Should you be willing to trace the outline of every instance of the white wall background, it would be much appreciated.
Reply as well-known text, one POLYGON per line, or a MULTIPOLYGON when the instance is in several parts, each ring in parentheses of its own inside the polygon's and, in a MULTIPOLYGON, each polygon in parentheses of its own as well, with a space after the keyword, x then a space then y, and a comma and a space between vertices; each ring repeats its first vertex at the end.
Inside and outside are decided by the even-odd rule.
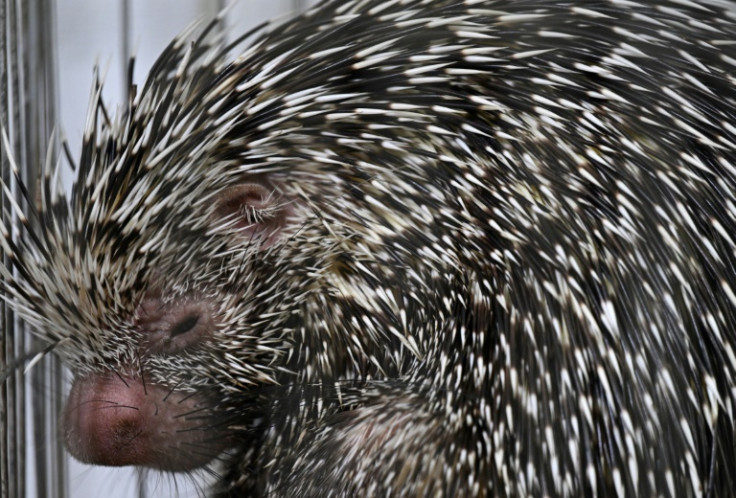
MULTIPOLYGON (((122 1, 78 0, 59 0, 57 4, 59 73, 59 94, 62 124, 71 144, 80 144, 87 109, 95 64, 108 69, 105 81, 105 96, 111 113, 123 99, 122 19, 122 1)), ((172 38, 196 20, 212 18, 217 11, 219 2, 212 0, 131 0, 131 48, 136 55, 136 82, 143 83, 148 70, 159 54, 172 38)), ((227 12, 228 32, 236 35, 261 22, 283 16, 293 11, 294 5, 315 3, 293 0, 235 0, 227 12)), ((72 151, 79 150, 72 145, 72 151)))
MULTIPOLYGON (((79 154, 95 64, 107 69, 104 95, 110 111, 114 113, 123 98, 122 8, 120 1, 80 0, 59 0, 57 5, 59 74, 60 127, 69 141, 75 159, 79 154)), ((131 47, 137 56, 135 82, 142 84, 148 69, 161 51, 175 35, 197 19, 213 17, 219 2, 202 0, 131 0, 131 47)), ((149 473, 146 493, 139 494, 139 480, 135 469, 101 468, 84 465, 69 459, 69 496, 76 498, 128 498, 140 496, 159 497, 178 497, 201 496, 203 487, 188 476, 174 477, 170 474, 149 473)), ((236 2, 228 12, 228 31, 234 36, 262 21, 284 15, 301 3, 293 0, 241 0, 236 2)))

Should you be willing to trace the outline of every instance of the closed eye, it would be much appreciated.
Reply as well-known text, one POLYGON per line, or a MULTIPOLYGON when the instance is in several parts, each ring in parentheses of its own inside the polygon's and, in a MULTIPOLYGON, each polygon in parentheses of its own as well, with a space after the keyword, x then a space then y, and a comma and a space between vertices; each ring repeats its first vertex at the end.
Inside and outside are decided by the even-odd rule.
POLYGON ((142 349, 145 354, 177 354, 193 350, 204 345, 217 329, 214 319, 212 302, 203 297, 186 295, 164 301, 158 295, 140 303, 136 326, 142 335, 142 349))
POLYGON ((190 331, 195 327, 199 320, 199 315, 189 315, 184 319, 175 324, 170 331, 170 337, 175 337, 179 335, 185 334, 190 331))

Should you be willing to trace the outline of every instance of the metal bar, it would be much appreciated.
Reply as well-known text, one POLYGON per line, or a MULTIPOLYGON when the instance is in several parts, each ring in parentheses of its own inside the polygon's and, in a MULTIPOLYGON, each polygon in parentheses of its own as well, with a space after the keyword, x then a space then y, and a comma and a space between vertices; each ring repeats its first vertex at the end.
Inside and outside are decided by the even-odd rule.
MULTIPOLYGON (((56 122, 56 75, 54 42, 55 29, 53 0, 0 0, 0 51, 2 62, 0 69, 0 118, 10 141, 10 151, 2 146, 2 177, 21 206, 26 204, 10 171, 10 156, 19 164, 20 176, 30 192, 30 199, 35 199, 39 170, 45 159, 52 129, 56 122)), ((23 365, 15 362, 30 350, 41 350, 40 346, 26 340, 25 330, 14 314, 3 303, 0 315, 2 319, 0 371, 5 379, 0 389, 2 405, 0 409, 0 454, 0 493, 3 498, 33 496, 65 496, 65 460, 61 456, 56 430, 63 376, 58 362, 50 356, 33 368, 28 376, 23 376, 23 365), (28 477, 32 470, 36 479, 28 477)), ((2 198, 2 207, 6 222, 16 227, 17 215, 9 212, 8 199, 2 198)), ((23 236, 14 230, 14 237, 23 236)), ((6 257, 2 263, 9 264, 6 257)))
MULTIPOLYGON (((24 347, 22 336, 18 334, 15 314, 6 307, 3 314, 3 333, 4 343, 3 358, 4 368, 10 368, 12 373, 3 384, 3 436, 3 497, 17 497, 22 498, 26 496, 25 481, 25 456, 23 451, 25 436, 25 400, 24 385, 13 364, 13 360, 24 347)), ((22 97, 21 92, 22 87, 19 68, 20 50, 19 45, 18 14, 19 4, 17 0, 3 0, 3 29, 2 38, 3 77, 0 85, 3 89, 2 110, 3 125, 9 136, 11 150, 2 149, 3 180, 9 185, 13 185, 8 158, 12 154, 16 159, 23 154, 20 145, 22 116, 19 104, 22 97)), ((9 199, 3 198, 4 214, 9 214, 9 199)), ((4 256, 4 264, 9 264, 4 256)))

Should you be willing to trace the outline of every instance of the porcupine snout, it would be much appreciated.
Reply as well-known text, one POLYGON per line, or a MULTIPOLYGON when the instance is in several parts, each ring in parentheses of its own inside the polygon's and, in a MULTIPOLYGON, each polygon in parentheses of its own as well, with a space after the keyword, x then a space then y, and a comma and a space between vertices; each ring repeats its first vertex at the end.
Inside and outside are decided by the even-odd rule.
MULTIPOLYGON (((159 384, 149 378, 145 369, 122 373, 110 370, 79 375, 75 378, 63 415, 64 440, 68 449, 79 461, 110 466, 139 465, 164 470, 180 471, 193 469, 206 464, 227 446, 227 438, 215 427, 211 427, 211 412, 213 401, 200 392, 187 393, 159 384)), ((140 306, 135 326, 139 334, 139 354, 143 362, 152 355, 174 355, 188 348, 195 348, 211 336, 214 326, 211 312, 205 300, 181 299, 172 303, 163 303, 160 297, 146 298, 140 306)))

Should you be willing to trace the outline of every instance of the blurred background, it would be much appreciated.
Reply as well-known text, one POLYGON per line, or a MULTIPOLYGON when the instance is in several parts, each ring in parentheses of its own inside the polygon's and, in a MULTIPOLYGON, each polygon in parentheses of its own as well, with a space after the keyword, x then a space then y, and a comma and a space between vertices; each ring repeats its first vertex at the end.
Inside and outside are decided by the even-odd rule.
MULTIPOLYGON (((38 172, 49 151, 57 158, 60 154, 59 147, 51 142, 53 132, 65 137, 75 161, 79 154, 95 64, 105 76, 104 98, 110 111, 118 109, 125 96, 125 74, 128 56, 136 54, 135 83, 142 84, 150 66, 173 37, 197 20, 210 19, 228 5, 223 28, 231 38, 266 20, 292 15, 314 4, 317 0, 243 0, 232 2, 221 0, 0 0, 0 118, 8 135, 10 148, 1 147, 2 175, 11 192, 0 193, 0 209, 9 212, 9 196, 23 200, 10 172, 10 158, 14 157, 33 197, 38 172)), ((206 495, 209 476, 196 474, 180 475, 125 469, 86 466, 72 460, 65 452, 58 433, 58 419, 69 384, 67 371, 53 358, 45 358, 26 371, 29 361, 28 352, 39 352, 45 345, 36 343, 9 309, 0 301, 0 480, 0 498, 53 497, 96 498, 193 497, 206 495)))

